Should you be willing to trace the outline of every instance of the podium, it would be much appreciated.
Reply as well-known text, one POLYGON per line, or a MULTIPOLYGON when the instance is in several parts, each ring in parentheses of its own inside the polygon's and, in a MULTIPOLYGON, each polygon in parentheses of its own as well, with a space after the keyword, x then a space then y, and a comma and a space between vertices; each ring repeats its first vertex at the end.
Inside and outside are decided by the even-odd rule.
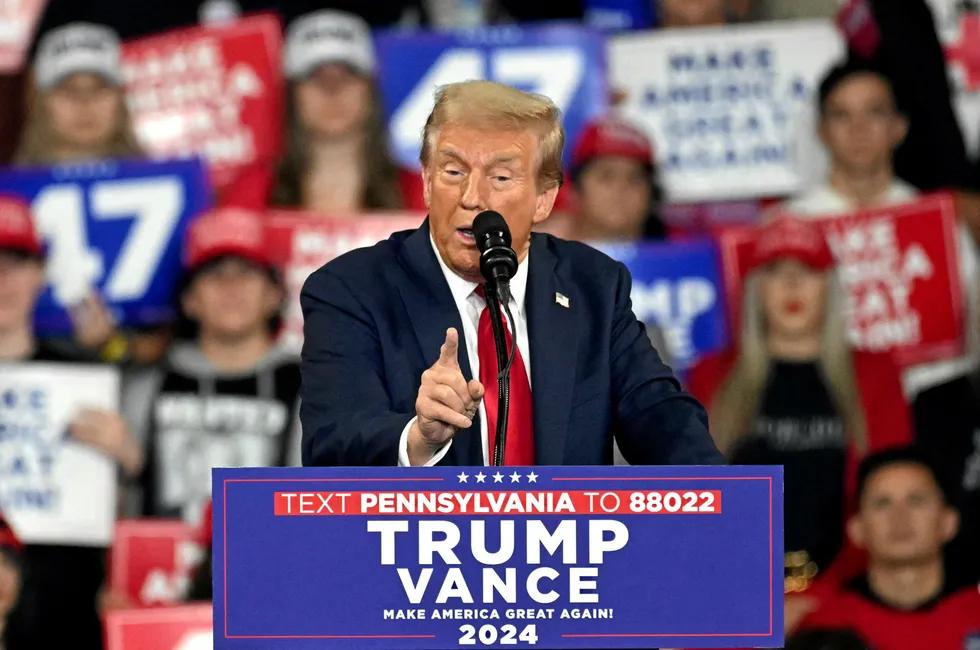
POLYGON ((214 520, 214 646, 216 650, 266 649, 413 650, 471 647, 561 648, 775 648, 783 646, 782 467, 592 467, 358 468, 254 468, 213 470, 214 520))

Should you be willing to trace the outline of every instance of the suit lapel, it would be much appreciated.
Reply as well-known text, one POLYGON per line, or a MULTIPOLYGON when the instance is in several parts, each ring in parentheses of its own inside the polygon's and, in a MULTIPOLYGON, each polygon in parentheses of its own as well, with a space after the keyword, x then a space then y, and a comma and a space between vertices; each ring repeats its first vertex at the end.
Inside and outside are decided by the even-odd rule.
POLYGON ((574 388, 578 341, 571 310, 575 305, 574 287, 562 285, 557 259, 547 246, 545 236, 532 235, 526 302, 528 321, 533 407, 536 463, 540 465, 562 465, 563 461, 572 393, 574 388), (559 293, 570 298, 567 308, 558 303, 559 293))
MULTIPOLYGON (((462 372, 468 381, 473 378, 463 335, 462 321, 451 292, 431 245, 429 223, 427 218, 422 226, 407 238, 400 253, 400 259, 408 274, 392 274, 409 316, 426 369, 438 359, 441 346, 445 340, 445 332, 450 327, 455 328, 460 335, 459 361, 462 372)), ((469 429, 458 432, 446 458, 450 460, 450 464, 463 466, 484 464, 480 424, 478 415, 469 429)))

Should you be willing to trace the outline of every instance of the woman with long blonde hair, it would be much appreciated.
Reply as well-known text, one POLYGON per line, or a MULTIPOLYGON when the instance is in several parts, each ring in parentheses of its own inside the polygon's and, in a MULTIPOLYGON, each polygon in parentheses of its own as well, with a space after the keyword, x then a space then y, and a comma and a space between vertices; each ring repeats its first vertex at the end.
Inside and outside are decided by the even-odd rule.
POLYGON ((853 350, 846 336, 845 306, 831 251, 818 224, 783 217, 761 229, 753 246, 750 272, 744 287, 737 349, 704 360, 691 371, 689 390, 709 408, 711 430, 719 448, 733 464, 784 465, 785 543, 788 566, 799 570, 800 581, 786 583, 790 590, 801 589, 836 559, 844 543, 844 521, 852 502, 851 495, 858 461, 869 452, 911 441, 910 413, 901 389, 899 372, 889 355, 853 350))
POLYGON ((109 27, 85 23, 73 23, 51 31, 42 38, 34 63, 33 84, 27 120, 14 163, 23 166, 46 165, 87 160, 139 158, 144 156, 134 134, 124 95, 119 38, 109 27))

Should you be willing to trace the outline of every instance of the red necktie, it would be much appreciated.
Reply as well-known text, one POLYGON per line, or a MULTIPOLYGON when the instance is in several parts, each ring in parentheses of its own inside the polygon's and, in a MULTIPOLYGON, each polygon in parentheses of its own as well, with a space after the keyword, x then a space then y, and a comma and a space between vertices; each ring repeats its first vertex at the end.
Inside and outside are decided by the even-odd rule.
MULTIPOLYGON (((510 372, 510 399, 506 445, 504 460, 504 465, 530 466, 535 464, 533 432, 532 397, 528 376, 518 347, 510 372)), ((499 372, 489 310, 485 306, 480 317, 478 329, 478 355, 480 367, 479 379, 485 388, 484 402, 487 418, 489 452, 492 460, 495 447, 498 407, 498 376, 499 372)), ((508 352, 515 344, 506 316, 501 309, 501 314, 505 327, 505 335, 508 352)), ((483 286, 476 288, 477 295, 484 297, 483 286)))

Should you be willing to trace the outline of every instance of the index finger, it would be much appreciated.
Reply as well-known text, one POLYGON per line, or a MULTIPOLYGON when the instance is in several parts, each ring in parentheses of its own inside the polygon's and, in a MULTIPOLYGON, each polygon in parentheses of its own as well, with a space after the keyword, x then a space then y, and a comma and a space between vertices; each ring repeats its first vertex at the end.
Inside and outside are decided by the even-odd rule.
POLYGON ((440 356, 436 365, 457 368, 459 367, 458 358, 458 332, 453 328, 449 328, 446 333, 446 338, 444 343, 440 349, 440 356))

